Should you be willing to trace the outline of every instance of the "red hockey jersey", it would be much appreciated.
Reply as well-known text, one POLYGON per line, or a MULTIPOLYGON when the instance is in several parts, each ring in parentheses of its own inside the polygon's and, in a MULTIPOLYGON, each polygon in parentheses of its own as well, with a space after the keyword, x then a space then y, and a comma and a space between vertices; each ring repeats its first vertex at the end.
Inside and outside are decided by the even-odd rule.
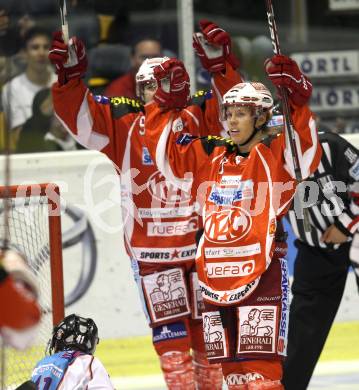
MULTIPOLYGON (((79 143, 89 149, 104 152, 115 165, 121 178, 122 208, 126 244, 129 255, 139 261, 155 263, 177 263, 194 260, 196 251, 195 235, 201 224, 200 218, 186 182, 178 180, 172 186, 164 177, 151 158, 144 140, 148 136, 145 122, 145 118, 142 105, 136 100, 123 97, 107 98, 103 96, 93 96, 81 80, 73 80, 62 86, 55 84, 52 90, 55 111, 58 118, 79 143)), ((204 136, 204 129, 210 129, 215 134, 219 134, 223 128, 219 119, 219 101, 224 93, 241 80, 239 74, 228 65, 225 74, 216 74, 212 80, 213 92, 200 92, 193 98, 191 103, 172 123, 173 134, 188 133, 204 136)))
MULTIPOLYGON (((277 221, 286 212, 295 192, 296 184, 291 156, 284 134, 266 140, 256 145, 248 155, 241 155, 231 140, 210 136, 194 140, 188 139, 179 144, 173 131, 173 125, 179 114, 174 111, 162 112, 155 103, 146 104, 146 141, 150 152, 159 167, 169 180, 186 178, 188 184, 195 178, 201 177, 198 195, 205 198, 204 217, 204 232, 198 248, 196 263, 200 286, 205 300, 220 305, 236 304, 251 294, 258 284, 261 275, 268 267, 272 259, 277 221)), ((321 156, 321 150, 318 140, 315 122, 308 107, 293 107, 291 113, 296 133, 296 140, 299 147, 299 156, 303 178, 308 177, 318 166, 321 156)))

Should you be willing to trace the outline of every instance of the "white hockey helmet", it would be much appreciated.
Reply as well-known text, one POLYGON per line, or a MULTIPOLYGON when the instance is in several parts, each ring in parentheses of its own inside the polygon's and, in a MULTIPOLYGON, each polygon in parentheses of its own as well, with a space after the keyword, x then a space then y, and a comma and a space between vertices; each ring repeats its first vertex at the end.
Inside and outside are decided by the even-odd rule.
POLYGON ((273 106, 273 99, 271 94, 267 87, 263 84, 259 82, 245 82, 237 84, 224 94, 221 106, 221 113, 223 121, 225 117, 226 108, 232 105, 247 106, 255 108, 256 115, 260 114, 261 112, 270 110, 273 106))
POLYGON ((143 87, 150 82, 155 80, 154 75, 154 71, 153 71, 155 67, 161 64, 169 59, 169 57, 156 57, 152 58, 148 58, 144 60, 138 71, 136 75, 136 94, 139 98, 143 99, 143 87))

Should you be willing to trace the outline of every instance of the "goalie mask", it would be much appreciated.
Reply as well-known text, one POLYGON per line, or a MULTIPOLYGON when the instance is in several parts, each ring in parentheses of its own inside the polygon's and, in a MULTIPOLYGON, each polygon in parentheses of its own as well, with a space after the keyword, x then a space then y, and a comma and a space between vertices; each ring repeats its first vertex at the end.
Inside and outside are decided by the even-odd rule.
POLYGON ((144 88, 145 86, 153 83, 157 89, 157 83, 154 77, 154 68, 159 65, 168 60, 168 57, 156 57, 152 58, 148 58, 144 60, 138 71, 136 75, 136 95, 144 102, 144 88))
POLYGON ((66 317, 53 330, 52 338, 49 342, 49 352, 50 354, 61 351, 70 349, 79 350, 85 353, 93 354, 99 341, 98 334, 98 329, 94 321, 89 318, 85 318, 72 314, 66 317))

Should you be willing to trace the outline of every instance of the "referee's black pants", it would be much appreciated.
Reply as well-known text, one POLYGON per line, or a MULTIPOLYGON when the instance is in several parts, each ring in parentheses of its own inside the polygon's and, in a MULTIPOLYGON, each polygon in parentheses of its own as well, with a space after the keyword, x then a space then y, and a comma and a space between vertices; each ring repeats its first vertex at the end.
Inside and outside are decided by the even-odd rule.
POLYGON ((350 244, 343 244, 336 250, 331 251, 309 246, 297 240, 296 244, 298 251, 294 267, 294 279, 292 287, 293 297, 290 308, 287 356, 284 365, 283 383, 286 390, 306 390, 309 383, 316 364, 319 358, 343 295, 349 264, 349 252, 350 244))

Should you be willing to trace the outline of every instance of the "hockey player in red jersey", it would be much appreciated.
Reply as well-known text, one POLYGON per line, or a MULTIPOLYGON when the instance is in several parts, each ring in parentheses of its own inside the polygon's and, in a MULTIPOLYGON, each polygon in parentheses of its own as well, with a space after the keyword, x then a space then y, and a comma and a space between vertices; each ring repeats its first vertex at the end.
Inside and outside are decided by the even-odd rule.
MULTIPOLYGON (((160 361, 168 389, 222 389, 222 374, 219 365, 212 366, 207 363, 202 333, 201 313, 203 305, 194 267, 196 249, 195 236, 201 221, 185 181, 177 181, 174 186, 167 182, 150 156, 145 141, 147 132, 143 104, 151 101, 157 87, 153 72, 154 67, 165 62, 167 66, 183 68, 182 63, 175 59, 152 58, 144 61, 136 77, 138 97, 143 101, 123 97, 107 98, 103 96, 93 96, 82 81, 87 65, 85 50, 82 42, 75 38, 70 42, 76 55, 76 65, 66 66, 68 47, 63 41, 60 33, 55 33, 49 56, 57 70, 59 82, 52 89, 55 112, 60 120, 78 142, 87 148, 102 151, 117 166, 121 179, 122 203, 126 246, 132 265, 147 319, 152 329, 153 343, 160 361), (192 347, 193 358, 189 355, 192 347)), ((223 129, 219 116, 219 105, 222 95, 231 87, 241 80, 235 69, 237 64, 230 51, 230 36, 212 22, 203 21, 201 25, 202 33, 194 35, 194 45, 203 63, 213 76, 213 92, 199 93, 189 102, 189 80, 186 72, 178 73, 172 83, 177 83, 186 89, 185 95, 172 94, 170 105, 186 107, 173 123, 172 130, 179 134, 184 132, 204 136, 203 129, 210 128, 217 134, 223 129)))
MULTIPOLYGON (((273 101, 270 91, 262 84, 257 82, 238 83, 223 96, 222 112, 228 126, 230 139, 209 136, 197 139, 183 137, 179 139, 171 129, 181 112, 166 104, 166 96, 181 95, 181 87, 170 83, 168 92, 162 90, 162 81, 174 80, 181 70, 177 67, 167 67, 165 62, 153 70, 159 86, 153 102, 146 105, 146 141, 153 158, 168 178, 191 180, 200 176, 205 182, 200 191, 205 191, 204 224, 204 233, 200 240, 196 258, 196 265, 201 291, 206 305, 203 314, 204 334, 207 356, 210 362, 221 363, 228 388, 232 390, 281 389, 282 361, 286 351, 288 316, 288 285, 286 261, 283 257, 286 247, 279 233, 280 220, 288 208, 295 192, 296 184, 292 158, 285 135, 270 138, 266 134, 266 124, 270 118, 273 101)), ((266 65, 267 72, 274 85, 288 89, 292 117, 302 174, 305 179, 315 170, 320 160, 321 154, 315 123, 307 104, 311 94, 311 84, 300 71, 296 63, 286 56, 276 55, 266 65)))
POLYGON ((26 349, 32 342, 37 330, 37 324, 39 323, 41 316, 40 308, 37 302, 38 296, 38 289, 35 280, 22 256, 18 253, 12 250, 6 250, 1 254, 0 263, 0 300, 1 304, 0 317, 0 336, 6 344, 18 349, 26 349))

